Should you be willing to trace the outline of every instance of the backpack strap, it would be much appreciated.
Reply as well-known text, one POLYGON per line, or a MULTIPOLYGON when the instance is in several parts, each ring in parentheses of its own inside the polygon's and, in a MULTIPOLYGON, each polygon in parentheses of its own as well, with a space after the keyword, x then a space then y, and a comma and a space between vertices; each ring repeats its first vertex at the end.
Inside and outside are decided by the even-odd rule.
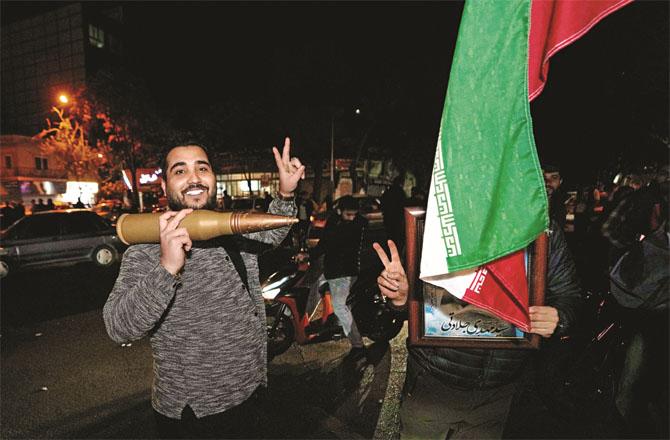
POLYGON ((245 264, 241 255, 239 246, 234 237, 230 236, 222 236, 217 239, 219 245, 224 248, 232 261, 239 276, 248 291, 249 291, 248 276, 245 264))

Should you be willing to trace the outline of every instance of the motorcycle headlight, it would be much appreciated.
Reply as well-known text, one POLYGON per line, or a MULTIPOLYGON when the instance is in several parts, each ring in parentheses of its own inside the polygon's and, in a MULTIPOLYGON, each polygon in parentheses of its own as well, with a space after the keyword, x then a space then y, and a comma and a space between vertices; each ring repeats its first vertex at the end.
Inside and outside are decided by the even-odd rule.
POLYGON ((280 288, 275 288, 271 289, 263 289, 262 291, 262 295, 265 300, 274 300, 281 290, 280 288))
POLYGON ((280 291, 282 286, 290 280, 290 276, 287 275, 277 280, 271 282, 267 284, 262 287, 262 296, 266 299, 272 300, 278 295, 280 291))

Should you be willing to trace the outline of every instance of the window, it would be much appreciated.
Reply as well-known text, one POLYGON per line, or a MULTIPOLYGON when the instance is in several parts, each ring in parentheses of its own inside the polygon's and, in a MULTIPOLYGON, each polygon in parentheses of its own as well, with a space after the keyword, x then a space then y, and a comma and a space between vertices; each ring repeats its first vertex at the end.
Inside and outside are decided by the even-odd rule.
POLYGON ((5 155, 4 158, 4 164, 5 168, 12 168, 12 157, 8 155, 5 155))
POLYGON ((99 48, 104 48, 104 31, 101 29, 89 23, 89 42, 91 46, 99 48))
POLYGON ((104 229, 105 227, 104 223, 100 217, 96 214, 88 212, 76 212, 70 214, 65 217, 64 228, 64 234, 77 234, 94 233, 104 229))
POLYGON ((251 188, 249 188, 247 180, 243 180, 238 182, 238 186, 239 190, 243 192, 258 191, 260 188, 260 180, 251 180, 251 188))
POLYGON ((48 162, 47 158, 39 157, 35 157, 35 168, 39 170, 47 170, 48 168, 48 162))
POLYGON ((21 222, 16 225, 16 236, 20 239, 30 239, 57 236, 59 231, 59 218, 62 214, 57 215, 32 215, 24 218, 21 222))

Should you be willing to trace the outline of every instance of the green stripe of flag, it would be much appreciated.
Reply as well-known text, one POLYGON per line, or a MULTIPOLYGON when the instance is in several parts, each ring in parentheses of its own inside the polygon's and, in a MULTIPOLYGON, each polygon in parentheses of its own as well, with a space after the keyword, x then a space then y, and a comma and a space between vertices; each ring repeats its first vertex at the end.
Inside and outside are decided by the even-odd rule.
POLYGON ((524 247, 548 226, 547 198, 533 137, 528 97, 527 71, 530 0, 478 0, 466 2, 460 27, 440 129, 433 179, 433 191, 436 198, 444 244, 447 248, 448 272, 477 266, 524 247))

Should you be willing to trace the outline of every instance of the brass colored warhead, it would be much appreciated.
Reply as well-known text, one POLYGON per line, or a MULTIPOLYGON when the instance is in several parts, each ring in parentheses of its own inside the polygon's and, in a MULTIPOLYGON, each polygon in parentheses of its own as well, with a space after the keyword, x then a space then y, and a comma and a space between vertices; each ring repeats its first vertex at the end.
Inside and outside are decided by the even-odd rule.
POLYGON ((250 212, 246 211, 240 211, 236 212, 233 212, 230 221, 231 228, 233 234, 244 234, 248 233, 279 228, 293 225, 299 221, 297 218, 293 217, 280 216, 271 214, 250 212))
MULTIPOLYGON (((207 210, 196 210, 184 217, 179 226, 186 228, 192 240, 207 240, 224 235, 243 234, 279 228, 289 226, 298 222, 297 218, 271 214, 250 212, 246 211, 218 212, 207 210)), ((144 213, 142 214, 123 214, 117 221, 117 234, 121 241, 127 245, 141 243, 160 243, 159 217, 164 213, 144 213)))

